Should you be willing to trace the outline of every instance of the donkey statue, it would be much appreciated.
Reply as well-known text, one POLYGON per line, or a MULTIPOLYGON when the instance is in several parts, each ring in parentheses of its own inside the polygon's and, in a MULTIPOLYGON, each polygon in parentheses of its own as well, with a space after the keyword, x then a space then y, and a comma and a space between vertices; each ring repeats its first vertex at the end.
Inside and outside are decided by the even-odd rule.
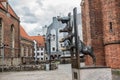
MULTIPOLYGON (((83 58, 85 55, 90 55, 88 56, 92 57, 94 66, 96 63, 96 58, 93 52, 93 50, 92 46, 86 46, 80 39, 78 42, 79 47, 78 45, 80 53, 83 54, 83 58)), ((69 40, 66 40, 65 42, 65 46, 68 47, 70 47, 71 44, 69 40)))

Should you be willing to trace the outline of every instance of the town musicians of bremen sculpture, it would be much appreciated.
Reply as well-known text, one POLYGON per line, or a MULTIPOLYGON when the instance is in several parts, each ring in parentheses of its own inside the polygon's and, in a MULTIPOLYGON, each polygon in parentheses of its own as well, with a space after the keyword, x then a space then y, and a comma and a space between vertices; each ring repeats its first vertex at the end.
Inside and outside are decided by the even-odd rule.
POLYGON ((63 51, 69 51, 71 55, 71 59, 72 75, 72 80, 112 80, 111 68, 110 70, 110 68, 101 66, 102 67, 98 66, 94 66, 89 67, 88 65, 88 67, 82 66, 83 65, 79 62, 82 62, 83 59, 79 59, 82 58, 86 55, 88 55, 92 58, 93 62, 94 65, 96 65, 96 58, 93 52, 94 52, 92 46, 90 45, 91 46, 86 45, 79 39, 78 30, 81 31, 78 28, 78 22, 77 24, 78 20, 77 21, 78 17, 77 10, 76 6, 73 10, 73 15, 72 17, 70 12, 68 15, 69 16, 64 17, 60 17, 59 16, 58 21, 62 21, 61 22, 66 24, 66 25, 62 30, 61 28, 60 32, 67 32, 64 34, 66 34, 60 41, 60 42, 64 42, 64 46, 60 49, 63 51), (83 57, 80 55, 83 54, 83 57))
MULTIPOLYGON (((93 47, 91 46, 86 46, 81 40, 77 41, 80 43, 78 43, 79 47, 78 45, 79 49, 79 53, 84 55, 82 56, 85 57, 85 55, 90 55, 88 56, 92 57, 94 66, 96 63, 96 58, 93 51, 93 47)), ((67 49, 71 49, 73 47, 75 46, 70 46, 71 44, 69 40, 65 40, 65 46, 67 49)))
MULTIPOLYGON (((58 21, 60 21, 64 24, 65 23, 66 24, 65 28, 60 30, 60 32, 66 32, 69 34, 67 35, 59 41, 62 42, 66 43, 65 44, 64 49, 63 47, 64 52, 66 49, 66 51, 70 51, 71 55, 73 53, 73 49, 77 49, 75 50, 77 54, 78 51, 79 54, 83 54, 85 56, 86 55, 90 55, 88 56, 92 57, 94 66, 96 63, 96 58, 93 52, 93 50, 92 46, 86 46, 80 39, 79 41, 78 32, 77 25, 76 21, 77 23, 76 9, 74 9, 74 22, 71 17, 71 13, 68 14, 68 17, 58 17, 58 21), (72 31, 73 29, 73 25, 74 27, 74 31, 72 31), (73 40, 73 36, 74 38, 74 43, 73 40)), ((77 56, 79 56, 78 54, 77 56)))

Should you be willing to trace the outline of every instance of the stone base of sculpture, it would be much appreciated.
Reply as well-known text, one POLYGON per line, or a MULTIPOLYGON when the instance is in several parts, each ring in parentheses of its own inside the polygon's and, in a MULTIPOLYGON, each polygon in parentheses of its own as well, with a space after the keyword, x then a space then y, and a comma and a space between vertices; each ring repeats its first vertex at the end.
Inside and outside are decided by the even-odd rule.
POLYGON ((73 67, 72 71, 73 73, 72 76, 72 80, 112 80, 111 68, 105 67, 83 67, 79 69, 74 69, 73 67))

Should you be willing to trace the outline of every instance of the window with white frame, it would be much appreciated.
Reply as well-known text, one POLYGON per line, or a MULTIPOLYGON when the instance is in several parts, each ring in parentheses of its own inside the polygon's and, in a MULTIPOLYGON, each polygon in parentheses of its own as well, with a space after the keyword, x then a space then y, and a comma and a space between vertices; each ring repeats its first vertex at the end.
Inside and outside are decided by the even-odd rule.
POLYGON ((55 51, 55 47, 52 47, 52 51, 55 51))
POLYGON ((43 48, 41 48, 41 51, 43 51, 43 48))
POLYGON ((37 57, 38 56, 41 54, 37 53, 37 57))
POLYGON ((41 52, 41 56, 43 56, 43 52, 41 52))
POLYGON ((43 60, 43 58, 40 59, 43 60))

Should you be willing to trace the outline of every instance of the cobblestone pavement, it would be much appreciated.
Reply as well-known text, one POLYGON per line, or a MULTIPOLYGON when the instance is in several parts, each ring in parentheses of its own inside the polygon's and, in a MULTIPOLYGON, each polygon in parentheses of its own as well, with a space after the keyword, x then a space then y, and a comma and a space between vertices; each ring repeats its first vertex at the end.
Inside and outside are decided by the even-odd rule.
MULTIPOLYGON (((29 71, 15 72, 6 72, 0 73, 0 80, 72 80, 71 68, 70 64, 65 64, 63 65, 59 65, 59 68, 57 70, 47 71, 29 71)), ((113 80, 120 80, 120 76, 113 75, 113 80)))
POLYGON ((117 75, 113 75, 113 80, 120 80, 120 74, 119 76, 117 75))
POLYGON ((0 80, 72 80, 71 68, 70 64, 66 64, 68 65, 59 65, 59 68, 57 70, 47 71, 28 71, 26 72, 27 71, 23 72, 8 72, 0 73, 0 80))

